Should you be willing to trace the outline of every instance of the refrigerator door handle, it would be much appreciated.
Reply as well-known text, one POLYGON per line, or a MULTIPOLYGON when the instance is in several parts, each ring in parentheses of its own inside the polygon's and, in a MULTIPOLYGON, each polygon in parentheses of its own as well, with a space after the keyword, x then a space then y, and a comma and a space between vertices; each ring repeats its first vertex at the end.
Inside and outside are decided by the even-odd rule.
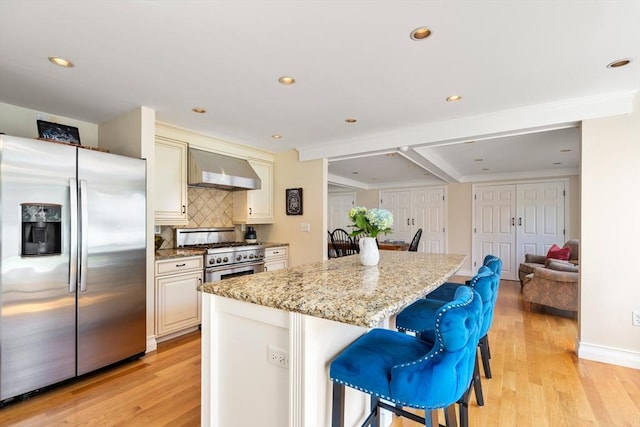
POLYGON ((69 205, 70 217, 70 249, 69 272, 69 293, 75 293, 77 288, 78 268, 78 236, 77 232, 78 228, 78 187, 76 179, 70 177, 69 182, 69 193, 70 201, 69 205))
POLYGON ((85 292, 87 287, 88 253, 88 238, 87 234, 88 230, 87 190, 87 180, 79 180, 79 186, 80 192, 79 196, 80 202, 80 226, 79 230, 80 240, 80 260, 79 264, 80 274, 79 280, 80 284, 79 287, 80 292, 85 292))

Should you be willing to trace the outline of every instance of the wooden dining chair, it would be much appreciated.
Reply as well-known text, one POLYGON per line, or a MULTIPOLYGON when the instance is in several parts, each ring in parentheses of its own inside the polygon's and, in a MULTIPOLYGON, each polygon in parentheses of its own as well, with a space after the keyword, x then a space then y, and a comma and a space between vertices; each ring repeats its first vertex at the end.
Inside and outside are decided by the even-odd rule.
POLYGON ((418 250, 419 240, 420 242, 422 232, 422 228, 421 228, 419 229, 418 229, 413 238, 408 250, 409 251, 417 252, 418 250))
POLYGON ((347 232, 343 229, 339 228, 334 230, 331 234, 331 239, 334 251, 337 257, 352 255, 357 253, 354 242, 347 232))

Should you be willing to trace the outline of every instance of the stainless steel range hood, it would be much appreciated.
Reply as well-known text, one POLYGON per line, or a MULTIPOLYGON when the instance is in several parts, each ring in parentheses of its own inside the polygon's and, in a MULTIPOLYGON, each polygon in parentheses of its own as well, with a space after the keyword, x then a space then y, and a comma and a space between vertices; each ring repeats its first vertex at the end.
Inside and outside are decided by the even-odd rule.
POLYGON ((188 168, 188 185, 193 186, 211 187, 229 190, 253 190, 261 188, 261 180, 247 160, 195 149, 189 149, 188 168))

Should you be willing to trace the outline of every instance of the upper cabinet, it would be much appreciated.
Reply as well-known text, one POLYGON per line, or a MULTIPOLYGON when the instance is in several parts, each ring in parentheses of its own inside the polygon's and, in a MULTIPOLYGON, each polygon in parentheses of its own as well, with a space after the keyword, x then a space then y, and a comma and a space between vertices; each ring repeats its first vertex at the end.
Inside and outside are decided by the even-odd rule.
POLYGON ((154 185, 155 225, 188 225, 187 206, 187 159, 188 145, 184 142, 157 137, 155 141, 155 180, 154 185))
POLYGON ((273 163, 265 160, 249 159, 249 162, 261 180, 261 189, 257 190, 235 191, 233 195, 233 223, 260 224, 273 223, 273 163))

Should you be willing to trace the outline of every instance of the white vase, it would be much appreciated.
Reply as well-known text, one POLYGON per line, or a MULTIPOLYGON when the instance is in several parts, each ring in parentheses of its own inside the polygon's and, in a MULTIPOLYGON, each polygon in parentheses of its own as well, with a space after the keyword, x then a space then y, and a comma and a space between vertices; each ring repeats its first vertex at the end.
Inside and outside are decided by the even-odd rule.
POLYGON ((361 264, 365 266, 374 266, 378 264, 379 260, 379 251, 376 243, 376 239, 372 237, 360 237, 359 242, 360 251, 359 253, 361 264))

